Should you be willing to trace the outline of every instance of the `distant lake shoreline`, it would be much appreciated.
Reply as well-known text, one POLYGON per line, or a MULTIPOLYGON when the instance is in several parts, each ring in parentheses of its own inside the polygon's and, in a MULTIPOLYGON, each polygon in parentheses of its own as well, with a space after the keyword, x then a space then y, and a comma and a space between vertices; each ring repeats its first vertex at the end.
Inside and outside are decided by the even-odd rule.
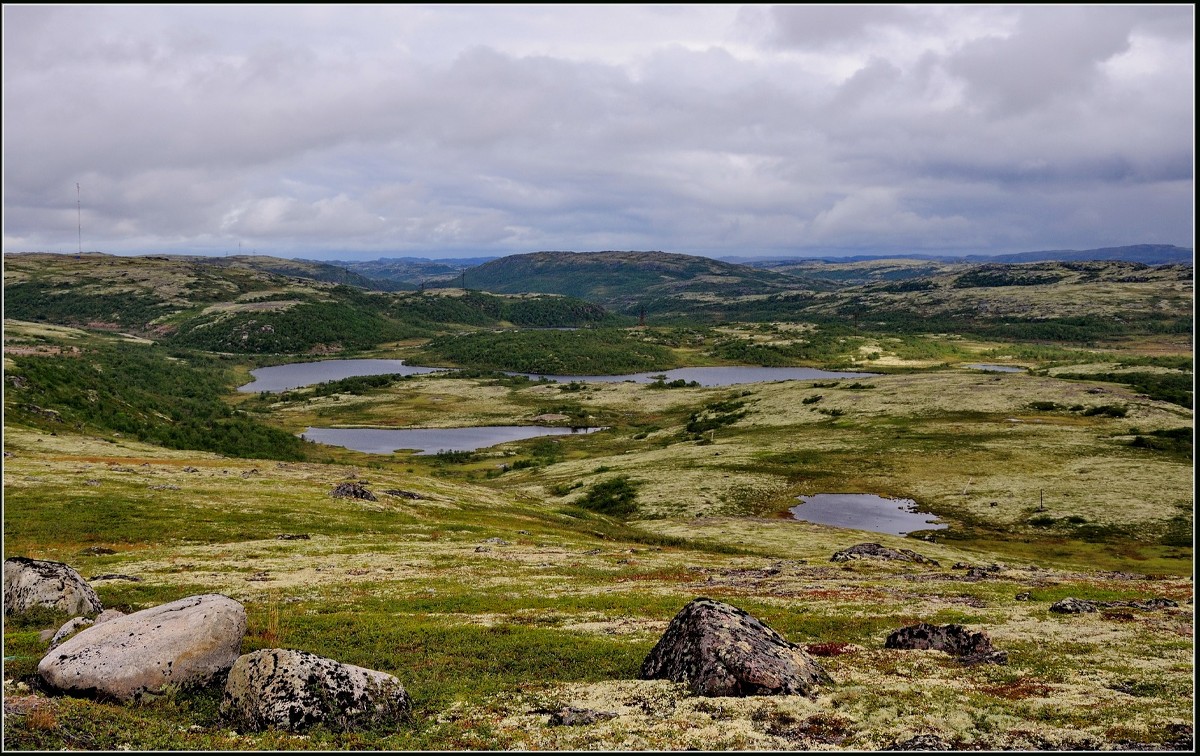
POLYGON ((555 435, 589 434, 604 429, 600 427, 575 428, 544 426, 478 426, 455 428, 380 429, 372 428, 329 428, 309 427, 301 437, 306 440, 372 454, 391 454, 401 450, 415 450, 418 456, 435 454, 439 452, 472 451, 508 442, 555 435))
MULTIPOLYGON (((830 371, 811 368, 788 367, 723 366, 719 367, 695 367, 617 375, 560 375, 503 371, 509 375, 522 375, 536 380, 542 378, 559 382, 612 383, 626 382, 651 383, 662 375, 667 383, 678 380, 698 383, 702 388, 772 381, 865 378, 876 377, 877 373, 847 371, 830 371)), ((357 359, 293 363, 251 370, 255 380, 238 388, 243 393, 278 392, 350 377, 387 374, 413 375, 440 372, 448 369, 409 365, 403 360, 357 359)))

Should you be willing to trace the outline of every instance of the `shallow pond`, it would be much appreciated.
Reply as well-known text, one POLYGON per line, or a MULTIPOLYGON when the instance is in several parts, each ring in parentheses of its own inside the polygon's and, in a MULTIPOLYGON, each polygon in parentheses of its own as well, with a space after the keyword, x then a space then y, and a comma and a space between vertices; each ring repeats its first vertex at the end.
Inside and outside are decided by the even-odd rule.
POLYGON ((972 369, 990 372, 1017 373, 1026 371, 1027 368, 1015 366, 987 364, 971 364, 965 366, 972 369))
POLYGON ((905 535, 911 531, 944 529, 949 526, 934 521, 934 516, 928 513, 917 512, 915 502, 909 499, 891 499, 869 494, 819 494, 796 497, 803 503, 789 509, 795 519, 825 525, 897 535, 905 535))
MULTIPOLYGON (((531 373, 508 372, 509 375, 524 375, 533 379, 544 378, 560 382, 574 381, 612 383, 628 381, 648 384, 660 375, 668 382, 681 379, 688 382, 695 381, 705 387, 725 386, 765 381, 870 378, 879 374, 863 372, 840 372, 806 368, 789 368, 733 366, 689 368, 618 375, 546 375, 531 373)), ((403 360, 362 359, 358 360, 333 360, 288 364, 257 369, 250 372, 257 380, 238 388, 242 392, 277 392, 354 376, 393 374, 411 375, 437 372, 444 369, 407 365, 403 360)))
POLYGON ((603 429, 598 427, 579 428, 529 426, 480 426, 476 427, 416 429, 319 428, 310 427, 301 435, 304 439, 373 454, 389 454, 402 449, 417 450, 418 455, 430 455, 442 451, 472 451, 503 443, 550 435, 588 434, 603 429))
POLYGON ((619 375, 592 375, 588 376, 566 375, 545 375, 533 373, 516 373, 536 379, 542 377, 559 382, 579 381, 584 382, 614 383, 628 381, 650 383, 662 375, 667 383, 677 380, 694 381, 705 387, 713 387, 772 381, 865 378, 876 377, 877 373, 831 371, 809 368, 786 367, 726 366, 722 367, 697 367, 619 375))
POLYGON ((381 359, 356 359, 352 360, 331 360, 280 365, 252 370, 255 381, 237 388, 242 392, 280 392, 295 388, 351 377, 372 375, 391 374, 409 375, 436 372, 442 369, 406 365, 403 360, 381 359))

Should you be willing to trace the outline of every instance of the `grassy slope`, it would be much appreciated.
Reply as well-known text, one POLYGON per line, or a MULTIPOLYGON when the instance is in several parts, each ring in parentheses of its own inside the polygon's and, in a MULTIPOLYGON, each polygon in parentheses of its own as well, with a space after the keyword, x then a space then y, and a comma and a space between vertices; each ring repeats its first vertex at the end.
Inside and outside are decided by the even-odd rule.
MULTIPOLYGON (((798 523, 748 519, 657 520, 649 531, 742 546, 745 556, 697 543, 690 548, 560 505, 387 464, 380 469, 239 460, 7 428, 5 550, 71 562, 86 575, 115 572, 142 577, 143 582, 97 582, 104 604, 133 610, 201 591, 220 591, 247 604, 251 629, 243 648, 292 647, 395 673, 413 692, 418 716, 407 727, 348 735, 319 732, 304 741, 276 735, 231 736, 218 720, 212 696, 181 694, 131 709, 65 699, 45 702, 50 718, 5 718, 9 747, 176 748, 372 747, 377 748, 582 747, 597 743, 617 748, 813 747, 819 722, 833 728, 833 746, 871 749, 921 731, 988 748, 1110 742, 1120 738, 1161 742, 1168 724, 1187 720, 1190 712, 1190 611, 1129 612, 1127 617, 1059 617, 1047 613, 1048 602, 1067 595, 1105 599, 1191 598, 1190 580, 1177 578, 1112 578, 1084 569, 1031 569, 1047 560, 958 550, 953 544, 919 544, 918 550, 942 561, 942 568, 827 563, 829 553, 863 539, 910 547, 904 539, 846 532, 798 523), (851 643, 848 653, 824 660, 837 682, 815 699, 701 700, 666 682, 635 682, 641 660, 676 610, 699 594, 741 605, 800 644, 851 643), (939 653, 883 651, 887 631, 918 620, 967 623, 986 630, 1012 656, 1009 666, 964 669, 939 653), (583 729, 546 727, 544 708, 567 703, 619 711, 619 719, 583 729), (418 492, 420 501, 381 495, 378 503, 332 499, 327 492, 343 479, 367 479, 375 492, 396 488, 418 492), (948 564, 1002 560, 1009 566, 983 581, 967 582, 948 564), (107 557, 80 554, 93 545, 114 549, 107 557), (277 541, 283 533, 307 533, 310 540, 277 541), (1034 600, 1020 603, 1012 597, 1027 589, 1034 600), (486 545, 495 536, 510 545, 486 545)), ((42 625, 8 625, 6 680, 28 675, 43 649, 35 637, 42 625)))

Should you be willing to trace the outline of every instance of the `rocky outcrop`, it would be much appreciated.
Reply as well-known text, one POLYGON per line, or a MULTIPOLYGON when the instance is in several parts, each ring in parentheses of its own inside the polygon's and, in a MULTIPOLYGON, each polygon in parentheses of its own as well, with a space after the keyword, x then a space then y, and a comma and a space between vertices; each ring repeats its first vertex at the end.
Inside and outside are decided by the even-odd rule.
POLYGON ((938 735, 924 734, 911 737, 903 741, 898 741, 889 746, 881 749, 885 751, 947 751, 954 750, 953 746, 938 735))
POLYGON ((697 598, 684 607, 672 620, 663 636, 644 661, 640 675, 642 679, 665 679, 687 683, 694 693, 705 696, 809 695, 817 684, 831 681, 824 669, 803 650, 741 609, 707 598, 697 598))
POLYGON ((64 693, 128 701, 161 691, 167 686, 188 687, 206 685, 225 673, 238 657, 247 625, 244 607, 232 599, 216 593, 190 597, 99 623, 79 633, 48 653, 38 665, 38 673, 49 688, 64 693))
POLYGON ((35 607, 47 607, 61 611, 73 616, 99 613, 103 608, 100 600, 94 591, 74 569, 64 563, 23 557, 12 557, 4 561, 3 572, 3 598, 5 615, 24 613, 35 607))
POLYGON ((342 663, 306 652, 281 649, 264 649, 239 657, 232 668, 226 682, 221 710, 230 723, 246 732, 272 729, 299 732, 319 723, 334 729, 345 729, 362 724, 394 722, 407 717, 411 710, 410 698, 400 682, 392 675, 342 663))
POLYGON ((1115 600, 1111 601, 1096 601, 1067 597, 1051 605, 1049 611, 1062 614, 1072 614, 1093 613, 1102 608, 1131 608, 1149 611, 1160 610, 1179 606, 1176 601, 1161 597, 1152 598, 1146 601, 1115 600))
POLYGON ((938 562, 907 549, 892 549, 877 543, 862 543, 834 553, 829 561, 836 562, 845 562, 862 558, 872 558, 893 561, 903 561, 938 566, 938 562))
POLYGON ((583 726, 615 718, 619 715, 615 712, 601 711, 567 706, 551 714, 547 722, 548 726, 583 726))
POLYGON ((1067 614, 1093 613, 1097 611, 1097 606, 1095 602, 1079 599, 1072 597, 1067 597, 1056 602, 1049 607, 1049 611, 1056 613, 1067 614))
POLYGON ((377 497, 366 488, 363 482, 344 482, 337 485, 330 493, 331 497, 357 499, 371 501, 377 501, 377 497))
POLYGON ((1007 652, 995 650, 986 632, 971 632, 961 625, 953 624, 939 626, 926 623, 920 623, 893 631, 886 640, 884 648, 909 650, 932 649, 946 652, 967 664, 989 663, 1000 664, 1007 664, 1007 652))

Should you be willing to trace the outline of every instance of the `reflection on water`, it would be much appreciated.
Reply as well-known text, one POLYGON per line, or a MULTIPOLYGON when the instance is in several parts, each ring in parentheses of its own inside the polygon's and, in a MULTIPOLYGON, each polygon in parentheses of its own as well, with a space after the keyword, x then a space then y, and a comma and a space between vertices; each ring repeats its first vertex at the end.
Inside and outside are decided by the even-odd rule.
POLYGON ((419 455, 428 455, 443 451, 472 451, 503 443, 550 435, 587 434, 604 428, 578 428, 528 426, 482 426, 476 427, 416 429, 308 428, 301 437, 307 440, 373 454, 389 454, 402 449, 416 450, 419 455))
POLYGON ((970 364, 965 367, 973 369, 990 372, 1018 373, 1027 370, 1023 367, 1003 365, 987 364, 970 364))
MULTIPOLYGON (((767 381, 867 378, 876 377, 877 373, 829 371, 811 368, 728 366, 689 368, 618 375, 549 375, 505 371, 510 375, 524 375, 533 379, 544 378, 560 382, 573 381, 611 383, 629 381, 648 384, 663 375, 668 383, 675 380, 694 381, 705 387, 725 386, 767 381)), ((332 360, 274 366, 250 371, 257 380, 238 388, 242 392, 277 392, 354 376, 389 374, 411 375, 437 372, 444 369, 408 365, 402 360, 362 359, 358 360, 332 360)))
POLYGON ((820 524, 897 535, 905 535, 910 531, 946 529, 947 525, 936 522, 931 514, 917 512, 915 502, 909 499, 891 499, 869 494, 818 494, 796 497, 804 503, 789 509, 795 519, 820 524))
POLYGON ((356 359, 352 360, 330 360, 314 362, 288 364, 257 369, 250 372, 257 380, 238 388, 242 392, 278 392, 324 382, 359 376, 391 374, 409 375, 436 372, 441 369, 406 365, 403 360, 378 359, 356 359))
POLYGON ((698 367, 620 375, 594 376, 560 375, 544 375, 533 373, 514 373, 534 378, 543 377, 560 382, 580 381, 585 382, 602 382, 606 383, 632 381, 640 383, 650 383, 662 375, 667 383, 680 379, 689 382, 694 381, 705 387, 716 387, 768 381, 867 378, 876 377, 877 373, 829 371, 811 368, 732 366, 722 367, 698 367))

